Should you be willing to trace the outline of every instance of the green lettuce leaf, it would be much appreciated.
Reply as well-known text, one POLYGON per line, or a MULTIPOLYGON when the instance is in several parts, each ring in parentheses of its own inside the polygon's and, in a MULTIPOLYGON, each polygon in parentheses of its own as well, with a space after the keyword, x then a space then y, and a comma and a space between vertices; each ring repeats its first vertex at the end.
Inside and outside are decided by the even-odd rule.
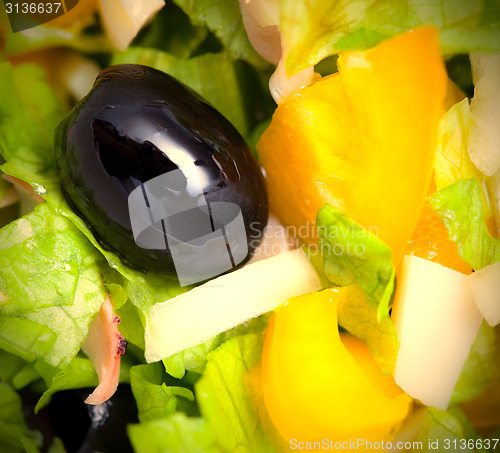
POLYGON ((143 351, 145 347, 144 340, 144 328, 141 319, 140 313, 137 307, 132 302, 128 302, 114 311, 119 316, 121 321, 120 326, 120 333, 122 334, 129 344, 135 345, 143 351))
POLYGON ((456 242, 460 256, 476 271, 486 266, 500 261, 500 240, 492 237, 485 222, 485 208, 483 190, 477 179, 473 178, 468 180, 461 180, 434 193, 430 198, 431 206, 444 222, 447 228, 450 239, 456 242))
MULTIPOLYGON (((186 290, 180 288, 174 279, 168 279, 161 275, 149 274, 147 280, 143 274, 124 265, 116 254, 103 249, 83 220, 70 208, 61 191, 54 151, 54 131, 64 114, 64 110, 47 82, 45 74, 41 67, 31 64, 22 64, 13 68, 11 63, 0 63, 0 97, 3 101, 0 106, 0 153, 7 162, 1 166, 2 171, 29 182, 33 187, 59 215, 69 220, 105 258, 111 268, 100 270, 115 279, 121 274, 120 282, 125 289, 131 302, 140 309, 142 317, 155 302, 162 301, 174 296, 186 290)), ((18 324, 26 324, 27 320, 8 320, 11 331, 15 331, 18 324)), ((25 344, 21 349, 26 350, 30 340, 18 338, 16 342, 25 344)), ((39 332, 39 336, 46 339, 49 332, 39 332)), ((38 353, 26 360, 33 360, 41 354, 38 353)), ((35 341, 36 337, 30 333, 31 341, 35 341)), ((15 353, 13 348, 13 344, 9 351, 15 353)))
POLYGON ((81 388, 94 387, 98 386, 98 377, 93 365, 89 359, 80 357, 75 357, 65 369, 61 370, 52 366, 42 360, 38 360, 34 363, 36 369, 42 377, 46 385, 47 389, 42 395, 35 406, 35 413, 50 403, 52 395, 58 391, 81 388))
POLYGON ((6 173, 12 174, 31 183, 42 184, 46 181, 54 181, 56 177, 54 169, 53 148, 53 138, 55 128, 62 117, 63 111, 60 103, 48 85, 43 68, 33 64, 22 64, 13 68, 10 63, 0 63, 0 117, 2 121, 0 127, 0 153, 8 164, 4 164, 2 170, 6 173), (22 169, 20 173, 8 171, 11 164, 14 168, 19 165, 22 169))
POLYGON ((205 368, 208 354, 220 346, 225 341, 233 336, 244 335, 250 333, 263 333, 267 327, 271 313, 267 313, 255 318, 253 318, 243 323, 208 340, 203 343, 179 352, 163 360, 164 367, 167 373, 176 378, 180 379, 184 377, 186 371, 202 374, 205 368))
POLYGON ((195 394, 202 417, 188 417, 178 412, 170 414, 172 405, 178 404, 180 398, 174 394, 166 392, 161 370, 153 366, 157 364, 141 365, 132 369, 131 377, 134 394, 138 402, 144 400, 142 424, 130 426, 128 431, 133 445, 136 451, 149 451, 194 452, 222 452, 244 451, 253 452, 275 452, 262 427, 262 417, 257 412, 255 398, 250 396, 252 387, 247 382, 247 375, 256 369, 261 357, 263 341, 263 334, 246 334, 231 337, 208 355, 207 362, 202 377, 195 383, 195 394), (164 418, 152 420, 163 415, 164 418), (141 393, 136 395, 139 388, 141 393))
POLYGON ((316 221, 319 234, 319 244, 324 257, 324 270, 327 277, 334 286, 346 286, 356 282, 365 293, 377 311, 378 321, 388 315, 390 302, 394 287, 395 270, 392 264, 392 251, 384 242, 360 225, 353 221, 327 203, 318 213, 316 221))
POLYGON ((451 107, 449 111, 444 114, 440 122, 438 141, 434 166, 434 175, 437 189, 441 189, 462 179, 469 179, 474 177, 481 181, 484 177, 471 160, 468 151, 468 140, 470 121, 470 111, 469 100, 466 98, 460 102, 451 107))
POLYGON ((274 448, 263 429, 262 422, 250 397, 245 377, 258 365, 262 353, 263 335, 249 334, 231 338, 218 348, 209 354, 204 374, 195 385, 195 392, 201 414, 207 422, 211 429, 217 442, 224 451, 273 452, 274 448))
POLYGON ((338 319, 339 325, 355 336, 363 340, 368 347, 372 356, 384 373, 388 373, 393 372, 399 347, 398 339, 395 327, 390 317, 386 316, 380 320, 378 319, 377 308, 356 284, 352 284, 346 297, 340 300, 338 312, 338 319))
MULTIPOLYGON (((261 69, 268 65, 255 51, 248 40, 243 24, 240 12, 238 0, 174 0, 174 3, 182 9, 187 14, 194 25, 203 25, 214 34, 222 43, 233 60, 241 59, 261 69)), ((217 72, 218 76, 222 73, 217 72)))
POLYGON ((490 386, 495 378, 500 375, 500 366, 496 361, 497 348, 496 331, 483 320, 483 322, 471 347, 469 354, 460 374, 452 395, 450 404, 457 404, 477 398, 490 386))
POLYGON ((289 51, 286 61, 286 69, 289 76, 307 67, 318 63, 325 58, 336 53, 335 45, 340 39, 353 32, 358 28, 365 17, 368 9, 374 2, 374 0, 343 0, 337 1, 329 0, 325 1, 283 0, 280 4, 281 11, 280 28, 289 51))
MULTIPOLYGON (((74 226, 63 217, 58 215, 45 204, 40 204, 33 212, 0 230, 0 286, 8 298, 2 305, 2 314, 17 315, 45 308, 73 305, 77 286, 83 284, 82 280, 99 279, 98 274, 87 269, 98 263, 100 257, 96 256, 96 251, 74 226)), ((87 299, 93 298, 92 293, 88 292, 87 299)), ((99 287, 91 289, 100 294, 99 287)))
POLYGON ((36 369, 33 363, 27 363, 16 375, 13 379, 12 383, 13 387, 17 390, 22 389, 32 383, 36 382, 40 379, 40 375, 36 369))
POLYGON ((2 366, 0 370, 0 381, 5 382, 15 389, 19 390, 36 381, 41 378, 33 363, 27 362, 20 357, 0 349, 0 362, 2 366))
POLYGON ((21 452, 34 453, 39 453, 38 449, 41 445, 41 437, 39 433, 28 430, 24 417, 21 399, 19 395, 6 383, 0 381, 0 451, 7 453, 21 452))
POLYGON ((480 1, 458 0, 429 0, 424 2, 416 0, 402 0, 378 1, 373 0, 339 1, 329 0, 325 1, 285 0, 281 2, 281 27, 284 39, 290 49, 286 63, 287 74, 292 75, 300 70, 317 63, 326 57, 347 50, 364 50, 372 47, 384 40, 421 25, 435 25, 440 31, 441 45, 445 54, 479 51, 499 52, 500 48, 500 19, 495 11, 498 7, 494 0, 480 1))
POLYGON ((130 378, 132 390, 137 403, 139 420, 143 422, 152 420, 165 418, 178 412, 196 413, 196 407, 193 403, 194 399, 194 394, 190 389, 176 385, 167 385, 166 381, 170 377, 165 372, 161 363, 155 363, 133 366, 130 372, 130 378))
POLYGON ((53 366, 66 366, 77 353, 86 337, 90 323, 104 301, 104 288, 101 278, 100 267, 103 261, 101 256, 71 222, 54 212, 47 204, 37 205, 34 212, 12 223, 0 230, 0 289, 8 299, 1 305, 0 324, 3 328, 0 335, 0 346, 9 352, 18 354, 27 360, 42 357, 53 366))
POLYGON ((189 18, 181 9, 171 2, 166 2, 165 6, 156 14, 153 20, 133 41, 129 47, 155 48, 159 50, 164 51, 179 58, 189 58, 205 39, 208 34, 208 30, 203 26, 198 26, 192 25, 189 18))
POLYGON ((203 343, 179 352, 167 358, 163 359, 163 364, 167 373, 176 378, 180 379, 184 377, 187 371, 191 371, 197 373, 202 374, 207 361, 207 355, 218 347, 222 342, 222 335, 218 335, 215 337, 208 340, 203 343))
POLYGON ((212 432, 206 421, 202 418, 198 417, 188 417, 184 414, 180 413, 176 413, 167 418, 149 421, 139 424, 129 425, 127 431, 135 452, 138 453, 163 453, 167 451, 170 453, 192 453, 196 452, 211 453, 225 453, 216 443, 212 432))
POLYGON ((47 326, 39 324, 30 320, 16 317, 4 316, 0 311, 0 348, 10 353, 18 356, 27 361, 32 361, 40 357, 48 355, 52 350, 56 341, 56 334, 47 326))
MULTIPOLYGON (((53 394, 60 391, 64 390, 84 388, 89 388, 89 394, 91 393, 90 389, 94 388, 98 385, 99 381, 97 374, 91 360, 85 357, 76 356, 68 365, 62 369, 53 366, 40 359, 35 362, 33 366, 37 373, 43 380, 46 388, 35 407, 35 414, 50 402, 53 394)), ((129 383, 131 366, 130 359, 130 354, 121 357, 119 383, 129 383)))
POLYGON ((7 352, 0 349, 0 362, 2 365, 0 368, 0 381, 4 382, 12 386, 13 386, 13 381, 17 375, 23 369, 27 362, 18 356, 7 352))
POLYGON ((433 408, 429 408, 423 422, 423 424, 417 436, 415 441, 420 443, 419 446, 414 448, 412 452, 429 452, 442 451, 475 453, 477 451, 484 450, 480 448, 476 449, 476 445, 485 445, 480 437, 475 431, 458 407, 454 406, 447 411, 440 410, 433 408))
POLYGON ((64 29, 52 27, 42 24, 32 28, 20 32, 12 33, 11 28, 5 13, 5 9, 3 7, 0 11, 0 33, 4 39, 4 43, 1 50, 0 55, 4 59, 11 56, 24 53, 58 47, 68 48, 85 53, 110 52, 112 47, 107 37, 101 32, 95 34, 95 26, 92 31, 87 31, 83 29, 83 24, 76 22, 71 26, 64 29))

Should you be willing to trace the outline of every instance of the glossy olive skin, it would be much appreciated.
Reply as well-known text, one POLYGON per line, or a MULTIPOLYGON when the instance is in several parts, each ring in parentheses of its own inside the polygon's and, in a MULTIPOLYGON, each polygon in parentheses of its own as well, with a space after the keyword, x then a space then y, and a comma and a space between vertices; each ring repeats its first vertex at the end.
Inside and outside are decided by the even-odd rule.
POLYGON ((267 195, 261 170, 241 136, 227 120, 196 93, 172 77, 149 67, 138 65, 115 65, 99 73, 91 91, 71 112, 56 131, 56 155, 60 171, 62 190, 75 212, 84 219, 104 248, 116 252, 126 264, 143 271, 158 271, 174 274, 173 260, 168 249, 156 250, 141 248, 134 241, 128 208, 128 195, 140 184, 179 167, 187 161, 195 164, 204 183, 203 190, 207 202, 234 202, 240 207, 245 225, 249 254, 246 261, 258 244, 267 223, 268 209, 267 195))

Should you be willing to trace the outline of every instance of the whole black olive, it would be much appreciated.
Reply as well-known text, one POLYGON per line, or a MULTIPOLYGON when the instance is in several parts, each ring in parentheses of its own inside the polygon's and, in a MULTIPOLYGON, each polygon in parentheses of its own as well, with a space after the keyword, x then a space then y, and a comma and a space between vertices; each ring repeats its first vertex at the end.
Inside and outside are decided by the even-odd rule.
MULTIPOLYGON (((115 65, 101 72, 88 95, 74 108, 56 131, 56 152, 63 192, 77 214, 84 219, 104 248, 116 252, 127 264, 144 271, 159 271, 174 274, 177 263, 173 254, 177 243, 204 246, 200 238, 208 218, 209 232, 222 231, 229 252, 241 235, 231 235, 226 225, 241 218, 244 225, 243 246, 244 256, 237 259, 229 253, 232 266, 246 261, 258 245, 267 222, 268 204, 263 177, 258 165, 241 136, 227 120, 196 93, 171 76, 149 67, 138 65, 115 65), (187 194, 191 201, 179 203, 160 219, 155 217, 153 199, 155 190, 169 192, 163 199, 164 204, 187 194), (134 196, 138 196, 151 218, 134 219, 132 212, 134 196), (150 236, 143 235, 139 227, 146 222, 152 227, 145 229, 150 236), (158 242, 159 233, 171 239, 158 242)), ((168 211, 171 207, 162 205, 161 210, 168 211)))

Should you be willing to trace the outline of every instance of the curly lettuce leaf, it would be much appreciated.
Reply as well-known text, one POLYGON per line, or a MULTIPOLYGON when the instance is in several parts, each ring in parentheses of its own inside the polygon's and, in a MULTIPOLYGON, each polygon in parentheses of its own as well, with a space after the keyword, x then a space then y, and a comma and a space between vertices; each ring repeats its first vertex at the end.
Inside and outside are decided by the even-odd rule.
POLYGON ((470 424, 465 416, 456 405, 447 411, 430 408, 428 409, 421 428, 415 440, 419 445, 413 452, 451 451, 475 453, 477 451, 483 451, 482 447, 476 451, 475 444, 475 440, 482 440, 470 424))
POLYGON ((1 120, 0 129, 0 153, 7 162, 2 169, 5 173, 12 174, 33 184, 37 180, 40 185, 45 181, 55 181, 55 176, 53 157, 53 141, 54 131, 63 115, 63 110, 59 101, 49 86, 42 68, 33 64, 24 64, 14 67, 8 62, 0 63, 0 116, 1 120), (9 171, 9 166, 22 168, 18 173, 9 171))
POLYGON ((217 442, 224 451, 258 451, 263 453, 275 451, 263 429, 262 422, 250 397, 246 382, 246 378, 254 367, 258 365, 262 353, 263 335, 249 334, 231 338, 218 348, 209 354, 207 364, 203 375, 195 385, 195 392, 201 414, 207 422, 211 429, 217 442))
POLYGON ((107 51, 111 51, 112 47, 106 37, 102 35, 87 34, 75 29, 69 30, 64 30, 41 25, 37 26, 37 27, 20 32, 14 33, 9 33, 2 53, 4 57, 35 51, 42 51, 51 48, 64 47, 85 53, 93 53, 107 51))
POLYGON ((167 385, 168 376, 165 373, 161 364, 157 362, 149 364, 139 365, 132 367, 130 373, 130 380, 133 394, 137 403, 139 420, 142 422, 165 418, 178 412, 184 412, 191 413, 195 412, 194 395, 190 389, 176 385, 167 385))
POLYGON ((462 179, 469 179, 474 177, 481 181, 484 177, 471 160, 468 151, 468 139, 470 123, 470 111, 469 100, 466 98, 460 102, 452 106, 441 118, 434 167, 434 176, 437 189, 441 189, 462 179))
POLYGON ((167 373, 176 378, 180 379, 184 377, 186 371, 202 374, 205 368, 208 354, 220 346, 223 342, 232 337, 252 333, 259 333, 264 332, 267 327, 271 313, 267 313, 255 318, 253 318, 200 344, 179 352, 162 360, 167 373))
POLYGON ((363 340, 368 347, 372 356, 384 373, 388 373, 393 372, 397 355, 399 348, 398 339, 395 327, 391 319, 387 316, 380 320, 378 319, 377 310, 375 306, 359 287, 358 285, 352 284, 345 296, 339 301, 338 314, 338 319, 339 325, 355 336, 363 340))
POLYGON ((0 382, 0 451, 8 453, 22 452, 33 453, 38 453, 41 446, 41 436, 36 432, 30 431, 27 427, 24 416, 21 398, 9 385, 4 382, 0 382))
POLYGON ((4 382, 16 390, 22 389, 28 385, 40 379, 40 375, 36 369, 33 363, 27 362, 20 357, 0 349, 0 363, 3 365, 0 369, 0 382, 4 382))
POLYGON ((336 53, 335 44, 344 37, 356 31, 360 26, 367 13, 367 9, 373 4, 375 0, 344 0, 336 1, 330 0, 326 1, 282 0, 280 4, 281 11, 280 28, 285 42, 289 51, 286 61, 286 68, 288 77, 301 70, 318 63, 325 58, 336 53))
POLYGON ((267 63, 258 55, 249 42, 241 17, 238 0, 174 0, 174 3, 179 7, 187 14, 194 25, 204 26, 213 33, 219 39, 230 56, 234 60, 241 59, 261 69, 266 67, 267 63))
MULTIPOLYGON (((155 363, 132 368, 131 379, 134 392, 138 401, 144 400, 141 423, 129 426, 128 432, 135 450, 139 452, 163 451, 178 452, 199 451, 215 453, 226 453, 236 451, 272 453, 276 451, 263 428, 262 414, 258 414, 256 406, 263 403, 252 396, 252 386, 248 379, 258 368, 262 352, 263 336, 259 334, 245 334, 230 338, 208 354, 206 365, 202 376, 195 384, 195 395, 201 416, 189 417, 183 412, 171 410, 184 398, 179 398, 179 392, 166 393, 165 377, 155 363), (140 390, 141 398, 135 393, 140 390)), ((190 391, 183 388, 182 393, 190 391)))
POLYGON ((188 417, 184 414, 180 413, 176 413, 169 417, 161 419, 153 420, 139 424, 129 425, 127 431, 135 452, 138 453, 159 453, 167 451, 170 453, 185 453, 192 452, 215 453, 224 453, 216 443, 212 432, 207 422, 203 418, 197 417, 188 417))
POLYGON ((482 186, 474 177, 468 180, 461 180, 434 193, 430 198, 431 206, 444 222, 447 228, 450 239, 456 242, 460 256, 476 271, 486 266, 500 261, 500 239, 493 238, 486 225, 485 216, 486 211, 482 186))
POLYGON ((0 311, 0 323, 2 330, 0 337, 0 346, 9 352, 18 354, 26 360, 42 357, 53 366, 66 366, 77 353, 86 337, 90 323, 104 301, 104 287, 101 276, 102 257, 72 223, 52 210, 47 204, 43 203, 35 208, 34 212, 15 221, 0 230, 0 290, 7 296, 0 311))
POLYGON ((0 362, 2 366, 0 370, 0 381, 8 384, 16 390, 19 390, 36 381, 41 377, 34 365, 34 363, 27 362, 17 355, 11 354, 1 349, 0 350, 0 362))
MULTIPOLYGON (((47 363, 42 359, 38 359, 32 366, 37 373, 44 381, 46 389, 35 406, 35 414, 50 403, 52 396, 57 392, 65 390, 85 388, 94 388, 98 385, 99 381, 95 368, 90 359, 80 356, 76 356, 67 366, 62 369, 53 366, 47 363)), ((130 382, 130 373, 131 367, 129 358, 131 356, 128 354, 121 359, 119 383, 126 383, 130 382)))
POLYGON ((144 341, 144 328, 141 319, 141 315, 139 310, 132 302, 129 301, 114 311, 119 316, 121 321, 119 330, 129 344, 137 346, 140 350, 144 350, 145 346, 144 341))
POLYGON ((378 321, 388 315, 390 302, 394 287, 395 270, 392 264, 392 251, 383 241, 339 211, 327 204, 318 213, 316 221, 319 234, 319 244, 324 257, 324 270, 327 277, 332 284, 338 286, 346 286, 356 282, 365 293, 377 311, 378 321))
POLYGON ((208 35, 208 31, 205 27, 192 25, 189 18, 181 9, 171 2, 166 2, 165 6, 156 14, 153 20, 133 41, 130 47, 154 48, 166 52, 180 58, 189 58, 202 43, 208 35))
POLYGON ((289 76, 309 66, 314 65, 326 57, 342 51, 364 50, 372 47, 386 39, 421 25, 433 25, 439 28, 441 44, 444 53, 466 53, 479 50, 494 52, 500 51, 500 20, 495 11, 497 7, 494 0, 479 1, 459 0, 429 0, 424 2, 416 0, 397 0, 383 1, 368 0, 344 1, 330 0, 325 1, 285 0, 281 2, 281 29, 289 50, 286 67, 289 76))
POLYGON ((184 377, 187 371, 191 371, 197 373, 202 374, 207 361, 207 355, 218 347, 222 343, 221 334, 200 344, 184 350, 165 358, 162 362, 167 373, 176 378, 180 379, 184 377))
POLYGON ((51 307, 73 306, 78 286, 86 292, 88 301, 93 298, 93 293, 101 293, 102 287, 85 282, 94 280, 99 281, 99 274, 92 267, 98 263, 100 258, 96 255, 96 251, 74 226, 63 217, 58 215, 43 203, 33 212, 0 230, 0 287, 7 297, 2 306, 2 314, 7 315, 20 315, 24 313, 51 307))
POLYGON ((56 341, 56 333, 52 331, 49 327, 30 320, 16 317, 4 316, 0 313, 0 348, 10 353, 18 356, 27 361, 32 361, 40 357, 47 356, 52 350, 56 341))
POLYGON ((43 379, 47 388, 38 401, 35 407, 35 414, 49 403, 54 393, 64 390, 91 387, 96 387, 98 384, 98 377, 94 367, 90 359, 79 357, 75 357, 63 371, 54 367, 41 360, 35 361, 35 368, 43 379))
POLYGON ((497 346, 496 331, 483 320, 483 322, 472 345, 468 356, 457 381, 451 399, 451 404, 456 404, 472 400, 479 397, 492 383, 496 376, 500 376, 500 364, 496 363, 497 346))
POLYGON ((24 368, 28 363, 17 355, 11 354, 5 351, 0 349, 0 363, 2 363, 2 367, 0 367, 0 381, 7 383, 17 389, 21 387, 16 387, 13 383, 19 373, 21 373, 24 368))

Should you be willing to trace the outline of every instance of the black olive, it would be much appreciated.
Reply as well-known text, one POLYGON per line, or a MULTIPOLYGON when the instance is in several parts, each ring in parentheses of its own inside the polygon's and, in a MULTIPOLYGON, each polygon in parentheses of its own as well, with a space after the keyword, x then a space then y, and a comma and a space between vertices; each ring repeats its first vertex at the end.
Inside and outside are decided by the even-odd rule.
POLYGON ((241 212, 246 235, 244 239, 246 255, 240 263, 246 262, 258 245, 267 222, 268 204, 264 181, 260 168, 240 134, 224 117, 196 93, 171 76, 149 67, 138 65, 115 65, 101 72, 88 95, 75 107, 56 131, 56 155, 61 177, 62 190, 74 210, 88 225, 104 248, 115 252, 128 264, 143 271, 157 271, 175 274, 171 243, 167 241, 155 248, 147 248, 139 241, 137 246, 129 211, 129 196, 135 189, 144 190, 145 183, 167 173, 180 177, 170 189, 173 194, 186 189, 186 185, 195 178, 206 202, 206 206, 192 207, 181 214, 168 216, 168 230, 175 233, 165 231, 165 220, 150 222, 157 232, 163 230, 164 235, 177 235, 180 242, 195 239, 205 214, 209 215, 213 232, 241 212), (226 208, 237 206, 236 211, 226 208))

